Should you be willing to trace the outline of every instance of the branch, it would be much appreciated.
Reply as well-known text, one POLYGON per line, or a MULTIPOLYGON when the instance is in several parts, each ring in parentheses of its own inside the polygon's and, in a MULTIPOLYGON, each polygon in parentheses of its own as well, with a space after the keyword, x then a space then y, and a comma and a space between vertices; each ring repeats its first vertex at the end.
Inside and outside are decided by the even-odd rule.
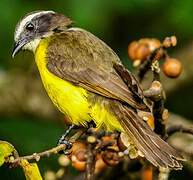
POLYGON ((150 88, 144 91, 143 92, 144 96, 150 98, 155 101, 156 100, 160 100, 162 93, 162 86, 160 82, 158 81, 153 81, 150 88))
POLYGON ((193 135, 193 127, 185 127, 182 125, 174 125, 172 126, 167 128, 166 131, 167 136, 166 139, 175 133, 179 132, 183 133, 187 133, 193 135))
POLYGON ((153 65, 151 66, 153 73, 154 77, 151 86, 148 90, 146 90, 143 92, 144 96, 149 98, 150 99, 154 102, 153 107, 153 113, 154 119, 157 120, 153 123, 155 123, 155 132, 163 137, 165 136, 165 117, 163 117, 165 108, 164 107, 164 102, 165 100, 163 94, 163 90, 162 85, 160 81, 160 77, 159 72, 160 72, 158 60, 151 64, 153 65))
POLYGON ((158 180, 168 180, 169 175, 170 171, 169 169, 165 168, 159 168, 158 180))
MULTIPOLYGON (((48 157, 53 154, 57 154, 59 152, 63 150, 65 150, 66 146, 65 144, 62 144, 58 146, 51 149, 47 150, 43 152, 38 153, 34 153, 31 155, 20 157, 19 157, 15 159, 10 161, 10 163, 15 163, 20 162, 25 159, 28 160, 36 159, 34 160, 39 161, 40 159, 40 158, 44 157, 48 157)), ((69 139, 70 142, 74 143, 85 131, 85 129, 82 129, 80 130, 69 139)))
POLYGON ((151 64, 151 61, 149 57, 143 64, 141 64, 137 70, 137 75, 139 78, 140 83, 143 79, 145 75, 150 68, 151 64))
POLYGON ((94 175, 96 160, 97 152, 95 151, 98 151, 94 149, 93 144, 90 144, 90 142, 87 146, 87 154, 86 169, 86 180, 92 180, 94 179, 94 175))
POLYGON ((143 64, 141 64, 137 70, 137 75, 139 78, 140 83, 143 79, 148 70, 152 69, 151 68, 151 66, 153 62, 154 61, 158 59, 158 57, 156 56, 161 55, 159 58, 162 56, 166 55, 167 53, 164 48, 163 46, 160 47, 155 49, 151 54, 146 60, 143 64))
MULTIPOLYGON (((182 133, 186 133, 192 135, 193 135, 193 126, 189 127, 185 127, 182 125, 173 125, 169 127, 166 130, 166 135, 164 139, 166 140, 174 134, 179 132, 182 133)), ((193 158, 193 152, 192 150, 188 150, 185 148, 178 148, 180 147, 176 148, 178 151, 182 153, 188 157, 192 160, 193 158)))

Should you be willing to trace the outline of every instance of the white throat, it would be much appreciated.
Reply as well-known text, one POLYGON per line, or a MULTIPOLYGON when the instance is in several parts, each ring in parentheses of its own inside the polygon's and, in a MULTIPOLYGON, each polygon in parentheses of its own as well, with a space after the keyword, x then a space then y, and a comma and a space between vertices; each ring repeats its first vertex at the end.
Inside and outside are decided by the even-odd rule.
POLYGON ((25 45, 22 49, 27 50, 29 50, 33 52, 34 54, 39 44, 41 39, 34 39, 36 40, 31 41, 25 45))

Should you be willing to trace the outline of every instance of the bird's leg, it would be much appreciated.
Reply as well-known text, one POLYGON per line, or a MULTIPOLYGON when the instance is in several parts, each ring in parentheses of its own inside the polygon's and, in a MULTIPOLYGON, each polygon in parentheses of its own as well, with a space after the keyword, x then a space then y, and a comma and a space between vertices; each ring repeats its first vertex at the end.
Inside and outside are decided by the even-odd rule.
MULTIPOLYGON (((66 150, 69 149, 71 149, 72 145, 73 144, 69 141, 64 139, 69 135, 69 134, 71 131, 75 126, 75 124, 72 124, 60 138, 58 141, 57 146, 58 144, 58 146, 62 144, 66 144, 66 150)), ((65 155, 69 155, 70 153, 64 150, 64 151, 61 152, 65 154, 65 155)))
POLYGON ((87 128, 88 130, 91 126, 92 127, 96 128, 96 125, 93 120, 91 122, 90 120, 87 124, 87 128))

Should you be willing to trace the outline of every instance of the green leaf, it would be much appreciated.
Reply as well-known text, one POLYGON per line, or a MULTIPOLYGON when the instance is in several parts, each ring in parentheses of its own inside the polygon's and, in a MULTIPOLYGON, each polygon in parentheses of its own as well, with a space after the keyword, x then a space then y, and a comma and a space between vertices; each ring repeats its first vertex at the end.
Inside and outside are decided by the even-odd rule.
POLYGON ((15 150, 13 146, 7 142, 5 141, 0 141, 0 165, 1 167, 4 163, 6 159, 6 157, 10 156, 11 154, 12 156, 12 152, 15 150))

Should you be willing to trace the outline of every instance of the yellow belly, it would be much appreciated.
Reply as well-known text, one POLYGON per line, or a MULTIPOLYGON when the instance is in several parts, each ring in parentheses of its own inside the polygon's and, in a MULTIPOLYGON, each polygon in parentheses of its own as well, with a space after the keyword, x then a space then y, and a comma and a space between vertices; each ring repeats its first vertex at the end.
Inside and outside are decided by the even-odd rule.
POLYGON ((75 86, 68 82, 56 76, 49 71, 46 66, 46 50, 50 40, 50 38, 42 39, 36 51, 35 56, 36 63, 38 67, 43 84, 49 96, 56 107, 63 113, 69 117, 74 124, 79 125, 79 124, 86 125, 89 121, 93 120, 99 129, 102 126, 109 131, 116 130, 123 131, 123 130, 116 118, 116 117, 109 113, 106 109, 101 107, 100 104, 91 105, 87 100, 88 95, 86 90, 80 87, 75 86))

